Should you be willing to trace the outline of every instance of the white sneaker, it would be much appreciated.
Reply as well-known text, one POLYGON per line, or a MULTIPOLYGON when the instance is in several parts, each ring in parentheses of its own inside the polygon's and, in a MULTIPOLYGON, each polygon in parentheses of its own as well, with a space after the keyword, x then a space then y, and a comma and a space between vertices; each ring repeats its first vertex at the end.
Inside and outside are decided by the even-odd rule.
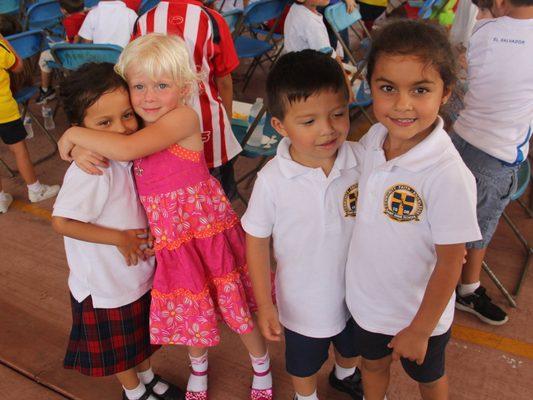
POLYGON ((56 196, 60 189, 60 185, 49 185, 41 184, 41 191, 35 192, 28 190, 29 200, 33 203, 42 201, 56 196))
POLYGON ((13 201, 13 196, 6 192, 5 197, 6 198, 0 199, 0 214, 6 213, 7 212, 9 207, 13 201))

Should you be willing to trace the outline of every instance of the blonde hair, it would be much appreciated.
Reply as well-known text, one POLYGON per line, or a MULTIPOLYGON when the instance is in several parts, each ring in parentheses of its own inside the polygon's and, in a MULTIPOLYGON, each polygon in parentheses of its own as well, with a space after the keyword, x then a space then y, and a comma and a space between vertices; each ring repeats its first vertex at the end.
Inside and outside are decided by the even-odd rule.
POLYGON ((115 67, 115 71, 124 79, 128 81, 127 70, 133 65, 137 70, 146 73, 150 78, 155 80, 162 75, 170 75, 172 78, 189 96, 198 90, 198 84, 201 79, 200 75, 193 70, 189 53, 185 42, 179 36, 156 33, 152 33, 140 37, 129 43, 122 52, 115 67))

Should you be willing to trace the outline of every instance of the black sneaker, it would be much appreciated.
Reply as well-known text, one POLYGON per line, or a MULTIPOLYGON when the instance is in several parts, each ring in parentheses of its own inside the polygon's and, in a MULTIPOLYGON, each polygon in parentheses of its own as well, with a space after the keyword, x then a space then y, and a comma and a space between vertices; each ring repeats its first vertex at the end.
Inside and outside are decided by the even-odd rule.
POLYGON ((457 293, 455 307, 459 310, 465 311, 475 315, 482 321, 488 324, 495 325, 502 325, 508 321, 508 315, 500 307, 494 304, 486 293, 486 289, 481 286, 473 293, 466 296, 461 296, 457 293))
POLYGON ((36 104, 42 104, 46 102, 55 98, 55 90, 51 87, 45 91, 41 88, 39 88, 39 95, 36 100, 36 104))
POLYGON ((349 394, 353 400, 363 400, 363 391, 361 375, 360 369, 356 368, 353 374, 341 380, 336 377, 335 372, 335 366, 329 375, 329 384, 334 388, 342 392, 349 394))

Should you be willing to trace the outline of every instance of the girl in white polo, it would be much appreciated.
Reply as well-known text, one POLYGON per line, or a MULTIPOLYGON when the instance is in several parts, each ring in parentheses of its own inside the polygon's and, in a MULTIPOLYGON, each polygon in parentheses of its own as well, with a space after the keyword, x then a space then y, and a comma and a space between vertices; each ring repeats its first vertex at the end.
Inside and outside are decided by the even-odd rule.
POLYGON ((454 292, 460 273, 465 250, 465 243, 480 237, 476 216, 476 188, 474 178, 459 156, 443 127, 442 119, 438 116, 439 108, 448 99, 455 77, 455 62, 445 33, 438 27, 412 20, 400 20, 385 26, 374 41, 368 63, 368 75, 374 102, 374 113, 378 121, 360 141, 363 147, 356 222, 349 249, 346 272, 346 301, 356 323, 355 342, 363 358, 362 367, 365 398, 369 400, 384 399, 388 385, 391 361, 400 359, 405 370, 418 384, 423 399, 447 397, 448 385, 444 369, 444 354, 453 317, 454 292))

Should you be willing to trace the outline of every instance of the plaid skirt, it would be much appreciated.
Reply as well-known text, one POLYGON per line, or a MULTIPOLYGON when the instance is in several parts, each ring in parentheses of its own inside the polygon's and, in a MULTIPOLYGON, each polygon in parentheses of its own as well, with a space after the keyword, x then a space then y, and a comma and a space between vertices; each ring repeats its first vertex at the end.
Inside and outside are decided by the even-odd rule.
POLYGON ((153 352, 159 348, 150 344, 149 325, 150 291, 143 296, 130 304, 116 308, 106 309, 94 309, 91 296, 79 303, 71 296, 72 320, 73 320, 69 343, 64 361, 64 367, 68 369, 74 369, 86 375, 98 377, 112 375, 132 368, 151 356, 153 352))

